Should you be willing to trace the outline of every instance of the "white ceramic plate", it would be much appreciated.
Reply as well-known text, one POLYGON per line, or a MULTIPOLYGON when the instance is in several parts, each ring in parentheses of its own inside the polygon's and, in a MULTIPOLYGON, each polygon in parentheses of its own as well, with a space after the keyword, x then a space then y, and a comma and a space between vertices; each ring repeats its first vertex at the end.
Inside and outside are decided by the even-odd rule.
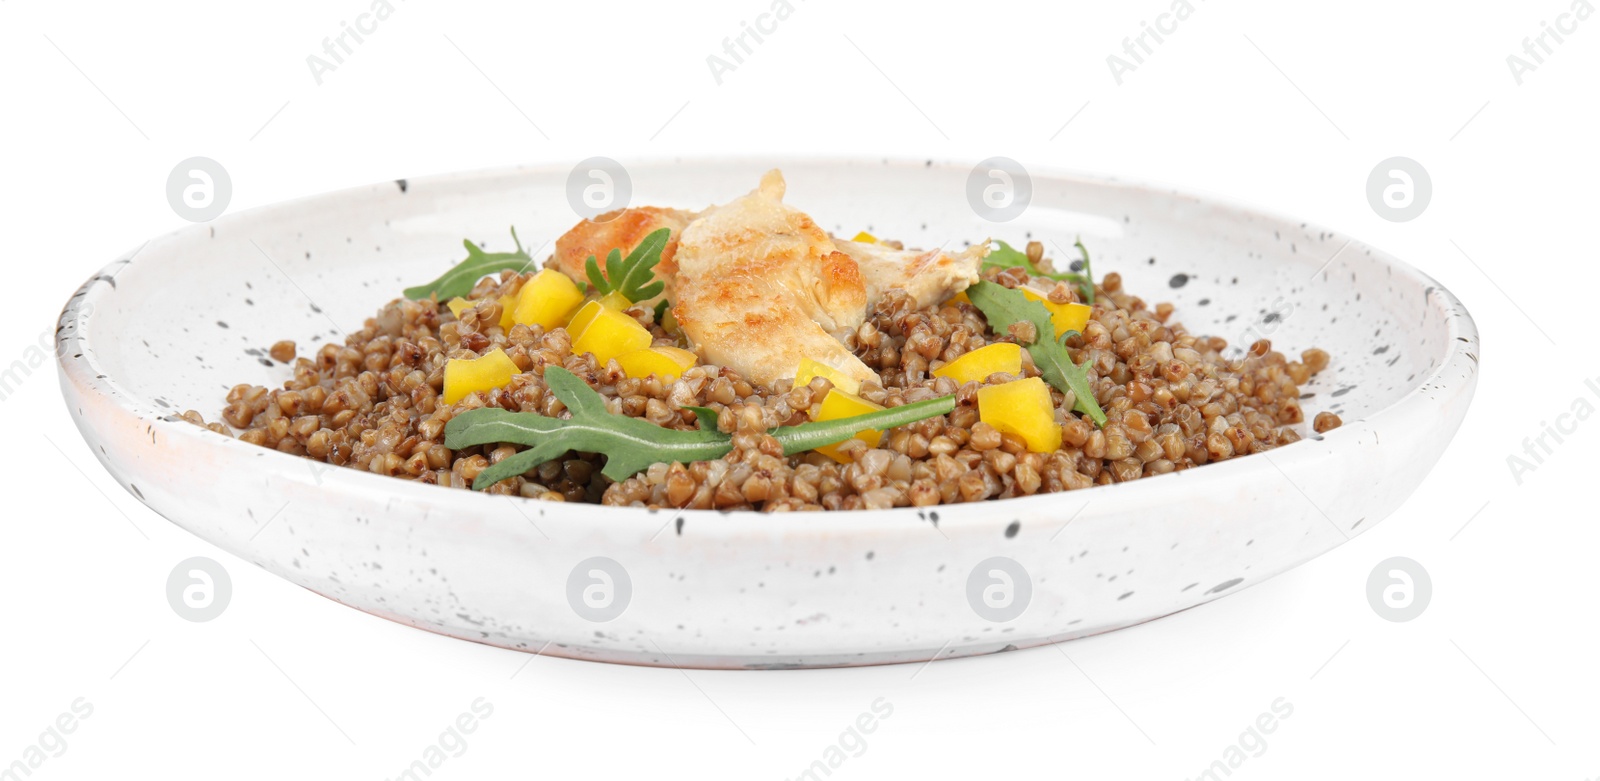
POLYGON ((305 349, 357 326, 404 286, 432 279, 459 256, 462 237, 508 249, 512 223, 531 248, 553 239, 577 221, 566 200, 567 166, 482 172, 386 183, 235 214, 155 240, 97 274, 72 296, 61 315, 58 350, 65 400, 95 455, 127 490, 173 522, 290 581, 367 612, 439 633, 515 649, 602 661, 723 668, 781 668, 902 662, 982 654, 1074 638, 1143 622, 1239 591, 1369 530, 1408 496, 1436 461, 1465 414, 1477 377, 1478 332, 1459 301, 1427 276, 1376 250, 1303 223, 1164 189, 1034 171, 1032 205, 1015 221, 994 225, 976 217, 965 196, 969 166, 916 161, 695 160, 630 165, 634 203, 698 208, 749 190, 768 166, 784 168, 790 201, 842 236, 865 230, 921 247, 963 240, 1040 238, 1060 257, 1079 234, 1094 253, 1097 273, 1116 271, 1147 301, 1171 300, 1188 328, 1242 345, 1264 335, 1291 356, 1312 345, 1330 351, 1334 363, 1305 389, 1307 418, 1327 408, 1343 416, 1344 427, 1268 453, 1130 483, 1052 495, 921 510, 778 514, 646 511, 493 497, 330 467, 222 437, 174 418, 191 407, 216 420, 227 388, 242 381, 276 387, 290 371, 262 357, 271 342, 292 337, 305 349), (626 608, 609 622, 586 620, 568 599, 594 583, 594 556, 617 562, 632 587, 625 600, 618 582, 609 597, 626 608), (993 622, 974 609, 969 593, 997 583, 995 556, 1022 567, 1009 596, 1021 615, 993 622))

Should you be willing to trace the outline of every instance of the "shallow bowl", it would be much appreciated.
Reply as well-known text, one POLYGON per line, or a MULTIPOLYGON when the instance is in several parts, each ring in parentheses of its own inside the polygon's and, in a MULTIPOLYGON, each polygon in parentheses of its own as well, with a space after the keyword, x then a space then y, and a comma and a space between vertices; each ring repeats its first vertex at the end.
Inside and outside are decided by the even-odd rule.
POLYGON ((304 352, 355 328, 403 287, 433 278, 461 255, 461 238, 508 250, 510 224, 536 252, 574 224, 565 166, 516 168, 379 184, 229 215, 153 240, 103 269, 72 295, 61 315, 57 348, 63 391, 76 424, 104 467, 140 501, 184 528, 296 584, 370 613, 435 632, 514 649, 589 660, 709 668, 793 668, 903 662, 976 655, 1060 641, 1140 623, 1237 592, 1366 532, 1404 501, 1434 464, 1462 421, 1476 383, 1478 338, 1471 316, 1449 291, 1406 264, 1348 237, 1215 199, 1111 180, 1033 171, 1030 205, 1009 223, 986 222, 967 201, 968 165, 925 161, 715 160, 630 163, 634 203, 698 208, 748 191, 769 166, 785 169, 790 201, 837 235, 864 230, 921 247, 994 238, 1043 240, 1052 256, 1067 257, 1077 236, 1093 251, 1096 273, 1118 272, 1131 292, 1176 305, 1175 320, 1239 346, 1264 337, 1291 356, 1316 345, 1332 354, 1332 366, 1303 388, 1306 418, 1328 409, 1343 417, 1344 427, 1262 454, 1147 479, 1072 492, 936 508, 781 514, 652 511, 514 499, 424 485, 313 462, 240 442, 183 422, 176 415, 191 408, 217 420, 228 388, 240 382, 278 387, 291 373, 265 353, 277 339, 295 339, 304 352))

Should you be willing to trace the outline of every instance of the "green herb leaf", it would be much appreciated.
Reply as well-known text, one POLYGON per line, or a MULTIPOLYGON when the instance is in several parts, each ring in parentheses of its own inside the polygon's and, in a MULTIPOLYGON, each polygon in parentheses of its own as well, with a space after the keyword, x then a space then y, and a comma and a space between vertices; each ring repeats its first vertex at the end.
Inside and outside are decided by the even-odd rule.
MULTIPOLYGON (((609 290, 605 275, 601 271, 594 256, 590 256, 586 262, 585 268, 587 277, 591 286, 596 290, 605 291, 609 290)), ((606 265, 610 266, 620 259, 620 250, 613 248, 608 257, 606 265)))
POLYGON ((719 413, 715 410, 707 407, 685 405, 682 409, 688 409, 696 416, 698 424, 702 430, 707 430, 714 431, 718 430, 719 413))
POLYGON ((774 429, 769 433, 783 445, 785 456, 844 441, 863 431, 874 429, 882 431, 951 412, 955 409, 955 396, 944 396, 844 418, 811 422, 774 429))
POLYGON ((1017 250, 1004 241, 1000 240, 993 240, 998 248, 992 248, 982 261, 982 268, 1007 268, 1018 267, 1026 269, 1031 273, 1037 273, 1036 269, 1028 259, 1025 253, 1017 250))
POLYGON ((1093 279, 1090 256, 1079 236, 1074 245, 1079 251, 1081 255, 1082 277, 1078 280, 1080 292, 1085 303, 1091 305, 1095 302, 1095 287, 1093 279))
MULTIPOLYGON (((569 370, 551 365, 545 369, 545 379, 552 393, 568 408, 571 418, 556 418, 495 408, 480 408, 457 415, 445 427, 445 446, 454 450, 494 443, 510 443, 527 447, 482 471, 471 486, 478 491, 572 451, 599 453, 608 457, 601 474, 618 482, 657 463, 683 463, 720 458, 732 449, 732 437, 717 430, 714 410, 689 406, 700 422, 700 430, 688 431, 662 428, 642 419, 608 413, 603 398, 569 370)), ((787 455, 843 441, 866 429, 888 429, 952 411, 955 401, 953 395, 845 418, 778 428, 772 431, 787 455)))
POLYGON ((512 412, 497 408, 480 408, 455 416, 446 426, 446 447, 456 450, 475 445, 505 442, 529 447, 485 469, 474 479, 473 488, 479 490, 572 451, 606 454, 608 460, 601 473, 618 482, 658 462, 689 462, 719 458, 731 449, 731 437, 716 430, 683 431, 663 428, 640 418, 609 414, 602 397, 581 379, 564 368, 552 366, 545 369, 545 379, 552 393, 569 409, 570 419, 546 417, 535 413, 512 412))
POLYGON ((1048 310, 1038 301, 1030 300, 1019 291, 985 280, 981 280, 966 290, 970 299, 985 315, 991 328, 998 333, 1004 333, 1013 323, 1028 322, 1035 327, 1038 337, 1030 344, 1025 345, 1044 378, 1059 390, 1072 393, 1075 398, 1075 409, 1087 415, 1099 426, 1105 426, 1106 417, 1096 401, 1085 367, 1074 363, 1066 348, 1058 339, 1048 310))
POLYGON ((645 301, 658 295, 664 290, 664 283, 654 279, 653 269, 660 261, 662 253, 671 235, 670 228, 661 228, 649 234, 624 258, 618 249, 612 249, 606 258, 604 275, 596 258, 592 254, 587 260, 585 266, 587 276, 594 289, 602 296, 614 292, 619 292, 631 302, 645 301))
POLYGON ((1094 303, 1094 286, 1089 254, 1079 238, 1074 244, 1081 254, 1082 273, 1067 271, 1044 271, 1031 262, 1024 252, 1017 250, 1002 240, 993 241, 999 247, 991 249, 982 262, 982 268, 1023 268, 1032 276, 1038 276, 1077 284, 1082 298, 1089 304, 1094 303))
POLYGON ((413 300, 425 299, 431 295, 440 300, 469 295, 479 279, 509 269, 522 271, 534 262, 524 250, 514 228, 510 229, 517 249, 513 252, 487 253, 469 240, 462 241, 469 256, 438 278, 428 284, 407 288, 403 292, 406 298, 413 300))

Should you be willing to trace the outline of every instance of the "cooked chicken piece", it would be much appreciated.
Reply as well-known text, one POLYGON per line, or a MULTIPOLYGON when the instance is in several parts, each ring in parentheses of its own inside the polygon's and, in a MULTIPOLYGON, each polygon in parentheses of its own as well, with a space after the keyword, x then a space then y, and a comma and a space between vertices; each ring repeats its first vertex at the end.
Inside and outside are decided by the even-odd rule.
POLYGON ((750 381, 770 386, 778 379, 793 377, 802 358, 817 360, 861 381, 879 381, 879 377, 830 333, 841 337, 863 323, 866 306, 866 290, 856 262, 836 249, 829 236, 805 214, 781 203, 786 187, 780 171, 765 173, 758 189, 723 206, 710 209, 683 229, 676 252, 677 273, 669 296, 676 321, 706 361, 733 368, 750 381))
POLYGON ((587 282, 586 262, 589 257, 595 257, 602 273, 605 273, 605 258, 614 247, 626 255, 649 234, 663 227, 671 229, 672 233, 654 270, 656 277, 670 286, 677 267, 675 256, 679 237, 686 226, 700 214, 696 212, 658 207, 639 207, 608 212, 593 220, 583 220, 558 239, 552 257, 554 267, 582 285, 587 282))
POLYGON ((886 245, 833 240, 805 214, 782 203, 786 187, 780 171, 764 174, 758 189, 727 204, 700 212, 654 207, 628 208, 582 221, 557 240, 550 265, 582 284, 587 282, 586 260, 593 255, 600 263, 613 248, 627 254, 647 235, 665 226, 673 231, 654 273, 663 282, 679 326, 707 361, 736 369, 748 380, 766 385, 793 376, 801 360, 809 357, 861 381, 878 380, 877 374, 855 357, 840 341, 863 322, 867 309, 891 289, 904 289, 921 307, 939 303, 977 281, 984 244, 959 252, 897 250, 886 245))
POLYGON ((987 244, 972 246, 953 256, 940 250, 898 250, 885 244, 837 240, 836 247, 856 261, 865 282, 869 307, 891 289, 903 288, 920 307, 935 305, 962 291, 979 280, 979 269, 983 258, 987 253, 987 244))

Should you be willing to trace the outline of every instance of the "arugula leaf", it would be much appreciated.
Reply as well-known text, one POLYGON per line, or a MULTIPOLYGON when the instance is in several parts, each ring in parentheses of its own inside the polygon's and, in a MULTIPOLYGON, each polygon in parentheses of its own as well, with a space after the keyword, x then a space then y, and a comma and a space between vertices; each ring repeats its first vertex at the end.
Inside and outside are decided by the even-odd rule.
POLYGON ((731 437, 714 430, 684 431, 664 428, 642 419, 608 413, 602 397, 583 380, 562 367, 546 367, 545 378, 552 393, 569 409, 571 419, 547 417, 534 413, 512 412, 497 408, 479 408, 454 417, 446 426, 446 446, 454 450, 476 445, 505 442, 529 447, 485 469, 474 479, 473 488, 478 491, 571 451, 602 453, 608 457, 602 474, 618 482, 658 462, 689 462, 719 458, 731 449, 731 437))
MULTIPOLYGON (((457 415, 445 427, 445 447, 457 450, 471 446, 502 442, 522 445, 528 448, 489 466, 474 479, 473 490, 480 490, 572 451, 600 453, 608 457, 601 474, 617 482, 660 462, 687 463, 718 458, 732 450, 732 436, 716 430, 716 414, 710 409, 691 407, 702 427, 694 431, 666 429, 642 419, 608 413, 603 398, 569 370, 551 365, 545 369, 545 379, 552 393, 567 407, 572 417, 566 419, 494 408, 480 408, 457 415)), ((846 440, 865 429, 888 429, 952 411, 955 401, 953 395, 851 417, 778 428, 772 431, 787 455, 846 440)))
POLYGON ((700 429, 713 431, 718 430, 719 413, 715 410, 707 407, 685 405, 683 408, 691 411, 696 417, 700 429))
POLYGON ((883 431, 952 412, 955 407, 955 396, 944 396, 844 418, 809 422, 794 426, 780 427, 769 432, 783 447, 785 456, 844 441, 867 429, 883 431))
POLYGON ((658 264, 671 232, 669 228, 661 228, 649 234, 623 259, 619 249, 613 248, 607 256, 603 275, 595 256, 591 255, 585 263, 586 274, 592 286, 601 296, 618 291, 631 302, 644 301, 654 297, 664 291, 664 283, 654 279, 653 268, 658 264))
POLYGON ((1022 292, 985 280, 981 280, 966 290, 971 302, 984 313, 992 330, 1003 334, 1013 323, 1028 322, 1035 327, 1037 336, 1033 343, 1025 345, 1044 378, 1059 390, 1072 393, 1076 399, 1074 409, 1087 415, 1099 426, 1105 426, 1106 417, 1096 400, 1083 365, 1074 364, 1067 350, 1056 333, 1049 311, 1038 301, 1028 299, 1022 292))
POLYGON ((1039 273, 1035 266, 1029 261, 1025 253, 1017 250, 1002 240, 993 240, 999 248, 992 248, 982 261, 982 268, 1006 268, 1019 267, 1028 270, 1030 274, 1039 273))
POLYGON ((1081 257, 1082 278, 1079 282, 1080 290, 1085 303, 1091 305, 1095 302, 1095 287, 1092 274, 1090 254, 1078 236, 1074 246, 1079 250, 1081 257))
POLYGON ((1089 253, 1079 237, 1074 246, 1080 251, 1082 274, 1071 271, 1044 271, 1030 261, 1025 252, 1017 250, 1002 240, 993 240, 999 247, 990 251, 982 261, 982 268, 1024 268, 1031 276, 1041 276, 1060 281, 1074 282, 1078 285, 1081 296, 1087 304, 1094 304, 1094 286, 1089 253))
POLYGON ((467 239, 463 241, 469 257, 457 264, 438 278, 424 285, 407 288, 402 292, 406 298, 413 300, 423 299, 433 295, 439 300, 468 295, 479 280, 486 276, 510 269, 521 271, 533 263, 532 258, 523 248, 513 226, 511 233, 517 249, 513 252, 487 253, 467 239))

